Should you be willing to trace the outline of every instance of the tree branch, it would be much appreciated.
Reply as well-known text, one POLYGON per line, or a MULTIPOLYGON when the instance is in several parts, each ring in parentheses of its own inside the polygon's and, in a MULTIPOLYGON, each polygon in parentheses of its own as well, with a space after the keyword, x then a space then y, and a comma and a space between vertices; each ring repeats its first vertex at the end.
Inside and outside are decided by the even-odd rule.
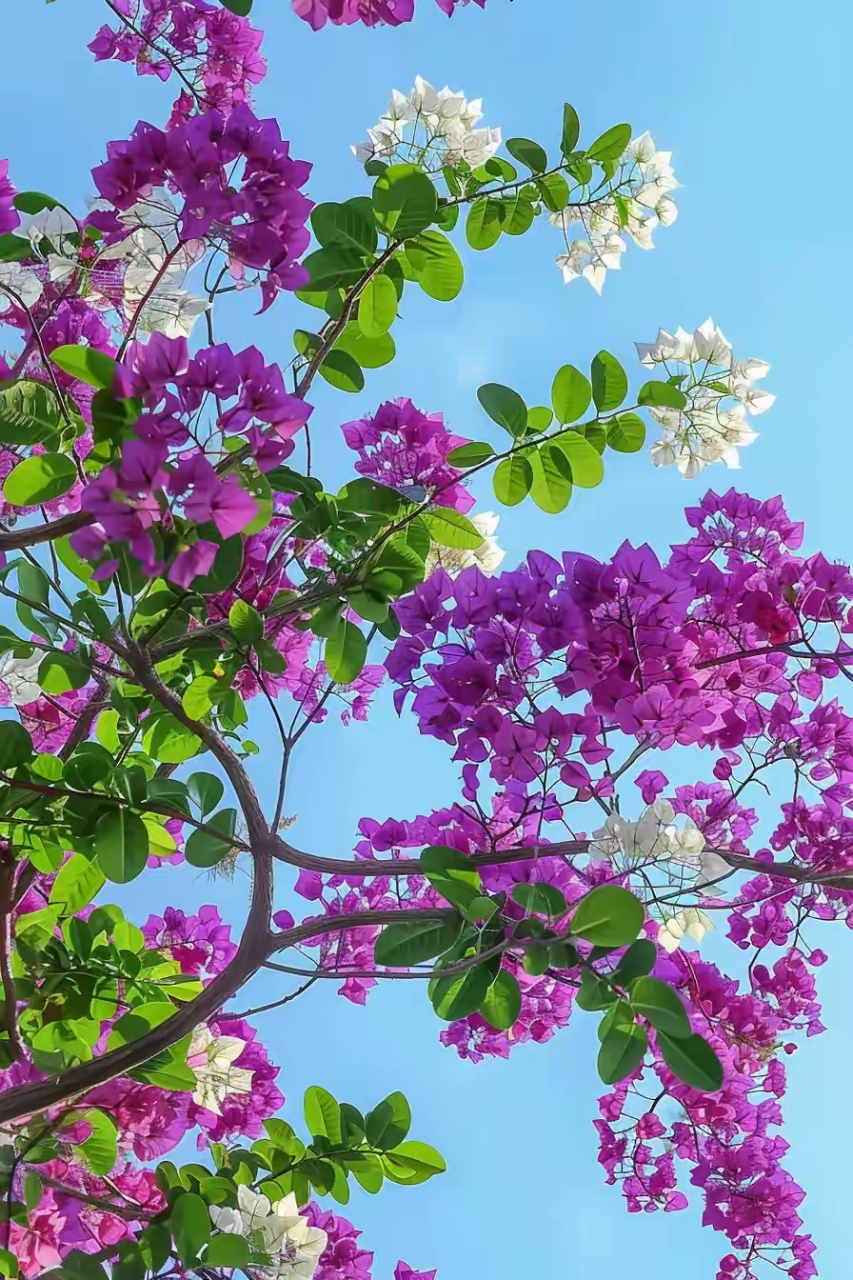
POLYGON ((61 517, 54 521, 15 529, 0 531, 0 551, 10 551, 17 550, 51 541, 94 523, 94 517, 87 512, 81 511, 61 517))

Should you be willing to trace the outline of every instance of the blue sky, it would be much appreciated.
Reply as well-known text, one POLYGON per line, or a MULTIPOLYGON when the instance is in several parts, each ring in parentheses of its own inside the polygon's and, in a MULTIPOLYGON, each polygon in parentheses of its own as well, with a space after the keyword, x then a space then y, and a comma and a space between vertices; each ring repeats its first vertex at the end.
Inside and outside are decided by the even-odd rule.
MULTIPOLYGON (((426 0, 414 25, 394 31, 328 30, 316 36, 291 16, 286 0, 255 0, 256 21, 266 28, 270 75, 257 96, 260 113, 277 115, 296 155, 315 161, 310 194, 316 201, 361 193, 365 182, 349 150, 384 108, 392 86, 408 91, 416 74, 484 98, 485 122, 556 150, 563 100, 580 112, 586 141, 623 119, 674 153, 680 215, 650 254, 631 247, 599 299, 583 281, 566 288, 553 264, 560 239, 544 225, 481 256, 461 247, 468 276, 462 297, 452 307, 407 295, 396 360, 350 399, 317 388, 313 434, 322 475, 344 479, 338 424, 393 396, 408 395, 424 410, 442 410, 455 431, 481 439, 486 422, 474 395, 481 381, 506 381, 533 403, 544 401, 555 369, 568 360, 582 368, 601 346, 612 350, 636 377, 632 343, 653 338, 659 326, 692 328, 712 314, 742 357, 756 355, 773 363, 766 385, 779 397, 734 477, 717 467, 691 483, 653 470, 645 457, 609 457, 603 488, 577 496, 563 517, 545 517, 529 504, 504 515, 500 536, 511 564, 530 546, 608 554, 625 538, 665 548, 683 537, 682 509, 708 488, 735 484, 761 497, 784 492, 791 515, 807 520, 807 548, 849 558, 850 437, 841 379, 850 357, 853 274, 848 246, 851 9, 837 0, 813 7, 814 19, 791 0, 720 0, 712 6, 612 2, 605 7, 562 0, 489 0, 485 12, 471 5, 449 21, 426 0)), ((421 991, 390 984, 361 1011, 334 996, 331 984, 260 1023, 292 1109, 312 1082, 366 1108, 397 1087, 411 1097, 415 1134, 439 1146, 450 1162, 449 1174, 419 1189, 387 1188, 378 1199, 355 1196, 349 1211, 378 1255, 374 1275, 387 1278, 397 1258, 438 1270, 442 1280, 588 1274, 612 1280, 712 1275, 725 1242, 700 1228, 699 1212, 627 1218, 617 1192, 602 1185, 591 1126, 597 1094, 592 1025, 582 1020, 544 1047, 523 1046, 509 1062, 463 1063, 437 1043, 438 1026, 421 991)), ((108 138, 124 138, 139 118, 163 122, 170 91, 117 65, 95 67, 83 46, 103 19, 99 0, 62 0, 48 7, 31 2, 4 6, 3 154, 18 186, 42 189, 78 207, 108 138)), ((307 735, 293 771, 287 813, 297 815, 294 842, 319 852, 347 854, 360 815, 410 817, 456 798, 456 772, 443 748, 380 705, 370 724, 345 730, 333 722, 307 735)), ((842 1280, 848 1243, 844 1150, 851 1133, 844 1077, 853 1037, 844 1024, 844 973, 851 949, 838 929, 821 982, 829 1031, 793 1061, 788 1109, 791 1169, 808 1190, 807 1224, 817 1237, 824 1280, 842 1280)), ((237 922, 246 883, 227 884, 169 868, 133 896, 134 911, 215 900, 237 922)), ((289 359, 291 329, 308 320, 299 305, 286 300, 249 330, 236 308, 221 331, 234 342, 257 341, 271 359, 289 359)), ((275 784, 269 754, 260 756, 256 780, 268 799, 275 784)), ((272 999, 276 985, 259 979, 251 994, 272 999)), ((256 735, 270 753, 274 745, 261 718, 256 735)))

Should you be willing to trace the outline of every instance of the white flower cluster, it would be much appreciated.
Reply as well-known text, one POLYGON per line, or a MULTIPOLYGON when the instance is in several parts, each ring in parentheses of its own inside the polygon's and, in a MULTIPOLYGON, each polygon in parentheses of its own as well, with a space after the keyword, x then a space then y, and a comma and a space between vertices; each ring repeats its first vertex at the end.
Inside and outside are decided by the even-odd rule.
POLYGON ((494 574, 504 560, 506 552, 498 544, 495 534, 500 522, 500 516, 493 512, 485 512, 471 516, 471 522, 484 539, 481 545, 474 550, 467 550, 444 547, 432 542, 426 563, 426 574, 427 578, 439 566, 445 570, 451 578, 455 578, 465 569, 475 565, 487 576, 494 574))
POLYGON ((653 805, 647 807, 637 821, 633 822, 613 813, 608 816, 604 827, 594 832, 589 848, 590 856, 596 859, 612 859, 621 854, 632 862, 670 862, 687 867, 696 873, 696 887, 714 880, 729 871, 728 865, 721 856, 705 848, 705 837, 689 817, 685 817, 681 828, 675 822, 675 814, 671 804, 659 798, 653 805))
POLYGON ((680 387, 689 402, 684 408, 653 407, 648 411, 662 429, 661 438, 652 445, 650 453, 655 466, 675 465, 684 478, 693 478, 706 465, 721 461, 731 468, 740 467, 738 449, 752 443, 759 436, 748 424, 748 416, 762 413, 774 403, 776 397, 754 384, 765 377, 770 367, 766 362, 754 358, 743 361, 734 360, 731 345, 710 318, 691 334, 680 328, 673 334, 661 329, 654 344, 635 344, 641 363, 652 370, 662 365, 666 378, 682 375, 680 387))
POLYGON ((193 1034, 188 1055, 188 1065, 195 1075, 197 1083, 192 1098, 197 1105, 217 1114, 221 1114, 221 1103, 225 1097, 235 1094, 247 1094, 251 1092, 253 1071, 232 1065, 245 1049, 245 1042, 236 1037, 226 1036, 215 1037, 206 1026, 199 1026, 193 1034))
POLYGON ((619 162, 618 176, 612 184, 610 194, 585 204, 577 204, 550 215, 549 221, 563 231, 566 242, 566 253, 558 256, 557 262, 566 283, 581 277, 587 279, 597 293, 601 293, 607 270, 621 268, 621 256, 626 250, 625 234, 642 249, 654 249, 652 234, 658 226, 670 226, 677 218, 677 208, 670 193, 678 187, 670 162, 672 153, 657 151, 650 134, 646 132, 631 142, 619 162), (580 228, 581 235, 570 239, 571 228, 580 228))
POLYGON ((658 932, 658 943, 670 954, 678 950, 684 937, 688 936, 700 944, 706 932, 714 930, 715 926, 707 913, 696 907, 688 907, 678 913, 665 919, 658 932))
POLYGON ((302 1280, 310 1280, 326 1247, 328 1238, 326 1232, 309 1225, 307 1218, 300 1216, 294 1192, 272 1204, 268 1198, 242 1185, 237 1190, 238 1208, 210 1206, 210 1217, 215 1227, 222 1233, 240 1235, 251 1240, 273 1260, 270 1266, 252 1266, 252 1272, 268 1277, 298 1277, 302 1280))
POLYGON ((38 683, 38 671, 45 654, 42 651, 36 650, 30 657, 14 658, 13 651, 9 651, 0 658, 0 681, 6 688, 9 705, 17 706, 25 706, 37 700, 41 695, 41 689, 38 683))
POLYGON ((354 145, 351 150, 362 164, 373 158, 419 163, 428 169, 457 165, 464 160, 474 169, 482 165, 495 154, 501 143, 501 129, 476 128, 482 118, 482 99, 468 101, 462 92, 455 92, 446 86, 438 91, 419 75, 409 96, 394 89, 388 110, 368 133, 368 140, 354 145))

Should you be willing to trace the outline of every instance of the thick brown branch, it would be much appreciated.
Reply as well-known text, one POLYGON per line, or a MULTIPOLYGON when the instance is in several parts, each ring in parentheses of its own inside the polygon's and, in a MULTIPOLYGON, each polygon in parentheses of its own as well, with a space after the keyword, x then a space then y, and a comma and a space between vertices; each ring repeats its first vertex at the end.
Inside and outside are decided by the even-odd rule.
POLYGON ((55 540, 93 523, 94 517, 88 513, 81 511, 60 518, 51 522, 7 530, 0 531, 0 551, 13 551, 55 540))
POLYGON ((116 1204, 63 1183, 56 1179, 40 1172, 39 1176, 42 1183, 63 1194, 73 1198, 102 1212, 106 1212, 130 1222, 148 1221, 155 1215, 150 1211, 138 1206, 116 1204))

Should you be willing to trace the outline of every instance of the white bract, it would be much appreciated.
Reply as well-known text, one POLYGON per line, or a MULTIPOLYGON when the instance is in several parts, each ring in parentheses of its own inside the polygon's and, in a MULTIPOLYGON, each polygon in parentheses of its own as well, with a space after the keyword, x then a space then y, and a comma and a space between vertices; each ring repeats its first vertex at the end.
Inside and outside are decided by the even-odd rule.
POLYGON ((42 282, 34 271, 15 262, 0 263, 0 314, 19 304, 31 309, 39 299, 43 291, 42 282))
POLYGON ((0 679, 5 685, 8 692, 9 702, 14 706, 25 706, 37 700, 42 695, 38 680, 38 671, 44 656, 38 649, 28 658, 15 658, 11 652, 6 653, 0 660, 0 679))
POLYGON ((607 195, 594 201, 579 200, 565 209, 549 214, 549 222, 563 231, 567 250, 556 259, 566 284, 577 278, 585 278, 600 295, 607 270, 619 269, 627 246, 624 236, 628 236, 639 248, 654 249, 652 235, 658 226, 670 226, 677 218, 677 208, 670 193, 678 187, 670 162, 671 152, 657 152, 650 134, 646 132, 631 142, 619 162, 607 195))
POLYGON ((658 943, 670 954, 674 953, 679 947, 686 934, 700 944, 706 932, 712 931, 715 927, 709 916, 699 908, 689 907, 672 916, 667 918, 660 927, 658 934, 658 943))
POLYGON ((209 1210, 212 1223, 221 1232, 240 1235, 250 1239, 272 1259, 269 1265, 253 1266, 252 1270, 269 1277, 294 1276, 310 1280, 327 1245, 327 1233, 309 1225, 307 1218, 300 1216, 294 1192, 271 1205, 269 1198, 241 1185, 237 1191, 238 1208, 225 1208, 214 1205, 209 1210))
POLYGON ((457 166, 464 160, 474 169, 482 165, 495 154, 501 143, 501 129, 476 128, 482 117, 482 99, 468 101, 462 92, 453 91, 447 86, 438 91, 419 75, 409 96, 394 89, 388 110, 368 133, 368 139, 353 146, 352 151, 361 163, 377 158, 421 163, 426 169, 437 169, 444 165, 457 166))
POLYGON ((696 875, 696 888, 725 874, 731 869, 720 855, 705 848, 705 836, 689 816, 678 825, 672 805, 664 799, 659 799, 645 809, 637 821, 631 821, 614 812, 608 815, 605 826, 595 831, 589 846, 589 855, 596 861, 611 860, 620 855, 635 863, 668 863, 686 867, 696 875))
POLYGON ((491 576, 497 570, 507 554, 498 544, 495 534, 500 522, 500 516, 493 512, 484 512, 471 516, 471 522, 483 537, 483 541, 479 547, 473 550, 467 550, 444 547, 432 542, 426 564, 426 574, 427 578, 439 565, 454 579, 465 569, 475 565, 487 576, 491 576))
POLYGON ((245 1048, 245 1042, 236 1037, 224 1036, 214 1037, 207 1027, 201 1026, 194 1032, 188 1056, 188 1065, 195 1075, 197 1084, 192 1096, 196 1104, 216 1114, 221 1114, 221 1103, 225 1097, 235 1094, 246 1094, 251 1092, 253 1071, 232 1065, 245 1048))
POLYGON ((652 407, 648 411, 661 428, 661 437, 651 446, 650 454, 655 466, 675 465, 685 478, 692 478, 705 466, 719 461, 736 470, 740 465, 738 450, 759 438, 748 422, 748 416, 762 413, 774 403, 775 396, 753 384, 765 377, 770 367, 766 362, 753 358, 743 361, 735 361, 730 343, 710 318, 691 334, 680 328, 673 333, 660 329, 655 343, 636 343, 641 364, 657 372, 661 380, 680 379, 678 385, 688 401, 684 408, 652 407))

